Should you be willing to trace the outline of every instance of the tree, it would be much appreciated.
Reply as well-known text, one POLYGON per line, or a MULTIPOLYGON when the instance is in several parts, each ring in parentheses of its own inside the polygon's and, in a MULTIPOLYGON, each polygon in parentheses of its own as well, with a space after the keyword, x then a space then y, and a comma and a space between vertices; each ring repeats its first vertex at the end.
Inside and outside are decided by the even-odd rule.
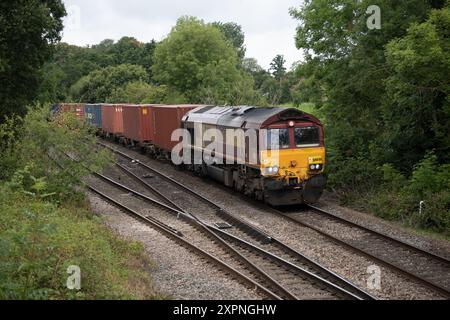
MULTIPOLYGON (((385 80, 389 77, 389 70, 386 66, 385 46, 394 39, 405 36, 410 24, 423 22, 433 5, 439 5, 425 0, 413 0, 406 2, 395 2, 388 0, 376 1, 382 12, 382 25, 380 30, 368 30, 366 10, 374 1, 343 1, 307 0, 300 9, 290 10, 293 17, 300 20, 300 25, 297 30, 296 43, 298 48, 304 50, 308 67, 303 66, 301 76, 306 80, 302 95, 314 98, 314 103, 323 110, 326 119, 328 140, 330 165, 330 181, 338 181, 343 184, 354 185, 360 183, 376 183, 376 168, 386 162, 388 150, 384 144, 380 133, 391 124, 383 120, 382 106, 386 96, 385 80), (344 171, 349 167, 356 168, 352 174, 344 171)), ((400 156, 398 150, 393 153, 400 156)))
POLYGON ((244 59, 246 51, 246 48, 244 44, 245 40, 245 36, 242 30, 241 26, 233 22, 221 23, 223 22, 214 22, 213 25, 219 29, 228 41, 230 41, 233 46, 236 50, 240 60, 244 59))
POLYGON ((117 66, 121 64, 132 64, 141 66, 145 68, 147 75, 146 82, 151 83, 152 79, 151 72, 151 67, 153 63, 153 52, 157 43, 153 40, 148 43, 142 43, 131 37, 123 37, 116 43, 112 40, 106 39, 98 44, 91 47, 80 47, 64 43, 60 43, 55 46, 55 51, 52 59, 43 68, 44 76, 44 80, 41 84, 39 91, 39 101, 43 103, 46 102, 65 101, 69 101, 69 89, 78 81, 83 77, 94 71, 111 66, 117 66))
POLYGON ((15 113, 22 115, 26 112, 26 106, 36 98, 40 80, 40 70, 46 60, 51 57, 53 44, 60 40, 60 33, 63 28, 62 18, 67 14, 61 0, 34 0, 30 1, 19 0, 17 1, 4 1, 0 3, 0 103, 2 107, 0 114, 0 122, 7 116, 15 113))
POLYGON ((122 37, 119 41, 111 46, 106 52, 112 56, 114 62, 113 65, 127 64, 131 64, 143 66, 149 74, 149 78, 148 81, 151 81, 151 67, 153 63, 153 53, 157 43, 153 40, 148 43, 143 43, 139 41, 132 37, 122 37))
POLYGON ((285 63, 285 59, 282 55, 278 55, 272 60, 269 72, 261 73, 261 70, 254 75, 258 78, 262 78, 262 82, 260 88, 264 95, 267 99, 270 105, 276 105, 280 103, 285 103, 290 102, 291 98, 290 89, 293 85, 295 80, 292 72, 286 73, 285 63))
POLYGON ((242 62, 242 69, 246 72, 252 75, 253 79, 255 83, 255 88, 259 90, 260 88, 261 90, 262 85, 267 79, 271 77, 270 73, 263 69, 258 63, 256 59, 252 58, 244 58, 242 62))
POLYGON ((38 98, 40 102, 45 103, 47 102, 52 103, 60 101, 68 101, 69 89, 82 77, 87 75, 93 71, 107 66, 113 63, 110 56, 96 49, 88 48, 84 48, 64 43, 58 43, 55 47, 52 59, 45 64, 43 68, 43 80, 40 85, 38 98))
POLYGON ((261 90, 266 98, 269 104, 272 106, 279 104, 281 97, 280 83, 274 78, 272 77, 268 77, 263 83, 261 87, 261 90))
POLYGON ((237 69, 238 61, 236 52, 230 42, 226 41, 221 32, 215 27, 193 17, 183 17, 178 20, 176 25, 166 39, 157 45, 154 56, 154 64, 152 68, 154 79, 160 84, 167 85, 169 89, 183 95, 192 103, 206 103, 229 104, 251 102, 254 96, 252 79, 241 71, 237 69))
POLYGON ((82 78, 76 83, 70 89, 73 100, 81 102, 95 103, 96 102, 109 102, 113 98, 114 92, 132 82, 145 81, 148 76, 144 68, 136 65, 124 64, 125 65, 112 66, 94 71, 82 78))
POLYGON ((149 43, 145 43, 142 49, 142 56, 139 65, 143 66, 147 72, 148 76, 148 82, 152 82, 153 81, 152 70, 152 66, 154 62, 154 51, 156 47, 157 43, 155 40, 151 40, 149 43))
POLYGON ((108 99, 108 102, 113 103, 120 103, 127 102, 125 103, 144 104, 165 104, 184 103, 183 98, 178 97, 178 99, 169 93, 166 86, 156 86, 146 83, 142 81, 137 81, 133 82, 130 82, 124 87, 115 88, 108 99))
POLYGON ((272 61, 270 65, 270 69, 269 69, 272 73, 276 80, 281 81, 281 79, 285 76, 286 72, 286 69, 284 65, 286 61, 285 60, 283 55, 277 55, 272 61))
POLYGON ((54 64, 45 64, 42 70, 44 75, 43 79, 40 85, 38 93, 37 100, 43 103, 48 102, 53 102, 64 101, 66 97, 67 93, 67 88, 63 88, 63 83, 67 80, 65 71, 59 66, 54 64))
POLYGON ((386 129, 384 130, 383 141, 389 151, 387 155, 387 160, 404 171, 412 167, 423 158, 427 151, 434 150, 441 163, 450 163, 450 18, 450 6, 439 10, 433 10, 426 22, 412 25, 404 37, 391 41, 387 46, 386 54, 390 75, 386 81, 387 92, 382 109, 386 129))

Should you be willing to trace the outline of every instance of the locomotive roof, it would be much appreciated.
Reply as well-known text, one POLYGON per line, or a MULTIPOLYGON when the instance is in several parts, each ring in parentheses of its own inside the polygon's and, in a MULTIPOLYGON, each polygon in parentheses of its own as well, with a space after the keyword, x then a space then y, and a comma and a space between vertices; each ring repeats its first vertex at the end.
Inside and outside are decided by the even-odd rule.
POLYGON ((250 128, 257 129, 266 127, 277 122, 289 120, 302 120, 314 122, 320 124, 319 120, 313 116, 294 108, 272 107, 234 106, 236 107, 209 106, 198 108, 188 113, 183 119, 183 121, 192 122, 199 122, 206 124, 228 127, 239 128, 250 128))

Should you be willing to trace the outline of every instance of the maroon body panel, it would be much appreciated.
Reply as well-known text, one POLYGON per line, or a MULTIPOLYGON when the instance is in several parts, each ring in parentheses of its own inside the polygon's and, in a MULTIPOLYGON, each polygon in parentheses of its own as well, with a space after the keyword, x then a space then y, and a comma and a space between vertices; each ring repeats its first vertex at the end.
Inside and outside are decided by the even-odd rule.
POLYGON ((123 135, 127 138, 141 143, 145 142, 149 142, 153 141, 154 132, 152 114, 152 107, 157 105, 122 105, 123 113, 123 135))
POLYGON ((62 112, 71 112, 75 114, 80 120, 85 121, 85 104, 79 103, 64 103, 60 105, 60 108, 62 112))
POLYGON ((107 133, 119 135, 123 134, 123 109, 122 105, 110 104, 102 104, 101 108, 102 110, 102 129, 107 133))
POLYGON ((180 142, 177 141, 171 141, 172 133, 177 129, 181 128, 182 120, 183 116, 190 111, 194 109, 199 107, 199 105, 163 105, 159 106, 154 106, 152 109, 153 119, 154 137, 153 141, 154 145, 161 149, 171 152, 174 147, 180 142))

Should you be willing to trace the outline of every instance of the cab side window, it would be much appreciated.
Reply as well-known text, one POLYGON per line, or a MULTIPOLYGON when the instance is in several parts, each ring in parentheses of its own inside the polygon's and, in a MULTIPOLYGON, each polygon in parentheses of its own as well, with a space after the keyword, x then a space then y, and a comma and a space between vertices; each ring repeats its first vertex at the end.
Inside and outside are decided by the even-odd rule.
POLYGON ((289 130, 287 129, 270 129, 267 133, 267 141, 268 141, 267 145, 269 150, 275 150, 286 149, 290 148, 290 143, 289 130))

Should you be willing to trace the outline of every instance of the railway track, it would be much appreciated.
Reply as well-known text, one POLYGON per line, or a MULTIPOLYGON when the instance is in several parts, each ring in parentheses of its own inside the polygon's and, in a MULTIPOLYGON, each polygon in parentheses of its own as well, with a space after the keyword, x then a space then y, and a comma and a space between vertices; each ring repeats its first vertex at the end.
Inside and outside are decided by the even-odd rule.
POLYGON ((431 252, 412 245, 408 243, 372 229, 361 225, 314 206, 308 205, 305 210, 298 211, 284 212, 274 208, 269 208, 269 210, 294 222, 302 226, 313 230, 324 236, 332 241, 353 251, 363 255, 380 263, 435 291, 448 300, 450 297, 450 260, 431 252), (334 231, 339 229, 339 233, 334 231))
POLYGON ((135 159, 127 154, 103 144, 103 147, 107 147, 116 153, 119 159, 116 166, 130 177, 139 182, 168 205, 184 213, 200 223, 206 226, 217 235, 228 242, 232 247, 253 261, 265 271, 279 281, 285 287, 289 287, 294 297, 302 299, 313 299, 317 298, 326 299, 336 298, 335 293, 323 295, 323 289, 330 286, 337 290, 342 289, 360 299, 375 299, 371 295, 317 263, 304 256, 290 247, 228 212, 213 202, 164 174, 135 159), (317 282, 318 276, 321 280, 320 291, 316 289, 317 285, 308 288, 307 284, 317 282), (229 226, 222 231, 221 227, 225 225, 229 226))
MULTIPOLYGON (((248 278, 252 279, 273 296, 282 299, 303 299, 315 297, 319 299, 360 299, 360 298, 329 282, 296 266, 280 271, 276 274, 267 272, 278 269, 282 261, 275 257, 269 258, 257 251, 250 245, 246 255, 232 247, 214 232, 214 227, 205 225, 189 215, 162 203, 130 188, 123 184, 119 183, 108 177, 97 174, 95 175, 102 180, 103 186, 98 186, 99 181, 96 182, 97 187, 89 187, 96 190, 101 189, 99 194, 105 194, 111 185, 125 191, 126 193, 117 192, 106 200, 118 202, 121 209, 125 207, 127 212, 132 211, 136 212, 144 206, 138 202, 142 201, 155 205, 171 214, 157 219, 170 230, 179 230, 181 237, 196 245, 203 250, 223 261, 248 278), (306 292, 307 296, 298 294, 306 292), (120 203, 117 199, 119 198, 123 199, 120 203), (292 292, 295 287, 296 293, 292 292)), ((242 243, 240 239, 236 237, 237 242, 242 243)))
MULTIPOLYGON (((95 181, 88 181, 87 188, 124 212, 161 232, 178 243, 217 265, 227 274, 238 279, 257 291, 265 298, 279 300, 296 298, 287 291, 253 264, 205 227, 201 225, 191 217, 180 211, 128 187, 102 174, 92 172, 95 181), (152 204, 152 209, 156 208, 167 212, 172 215, 164 215, 163 219, 156 218, 149 212, 144 213, 139 205, 140 200, 152 204), (197 237, 193 234, 200 232, 206 233, 206 237, 197 237), (262 284, 262 282, 269 284, 269 288, 262 284), (114 191, 111 196, 111 185, 114 191), (180 220, 186 222, 180 224, 180 220), (174 227, 179 226, 180 230, 174 227)), ((49 155, 50 159, 56 163, 60 168, 65 170, 54 157, 49 155)), ((75 156, 60 152, 71 160, 76 161, 75 156)))
MULTIPOLYGON (((105 191, 101 191, 97 186, 89 185, 89 189, 113 205, 135 218, 158 230, 173 240, 204 258, 210 261, 216 265, 227 274, 253 288, 260 294, 267 299, 281 300, 284 298, 265 286, 260 284, 260 279, 254 280, 253 277, 249 277, 247 270, 243 267, 243 263, 222 248, 216 248, 214 255, 210 252, 214 243, 210 241, 208 248, 204 248, 199 241, 193 241, 185 236, 189 232, 182 232, 167 224, 151 216, 142 214, 138 210, 134 209, 129 205, 117 200, 116 197, 109 195, 105 191), (228 256, 228 261, 224 261, 223 255, 228 256), (221 258, 217 257, 219 253, 223 254, 221 258)), ((153 203, 171 212, 173 210, 169 207, 164 207, 163 204, 153 203)))

